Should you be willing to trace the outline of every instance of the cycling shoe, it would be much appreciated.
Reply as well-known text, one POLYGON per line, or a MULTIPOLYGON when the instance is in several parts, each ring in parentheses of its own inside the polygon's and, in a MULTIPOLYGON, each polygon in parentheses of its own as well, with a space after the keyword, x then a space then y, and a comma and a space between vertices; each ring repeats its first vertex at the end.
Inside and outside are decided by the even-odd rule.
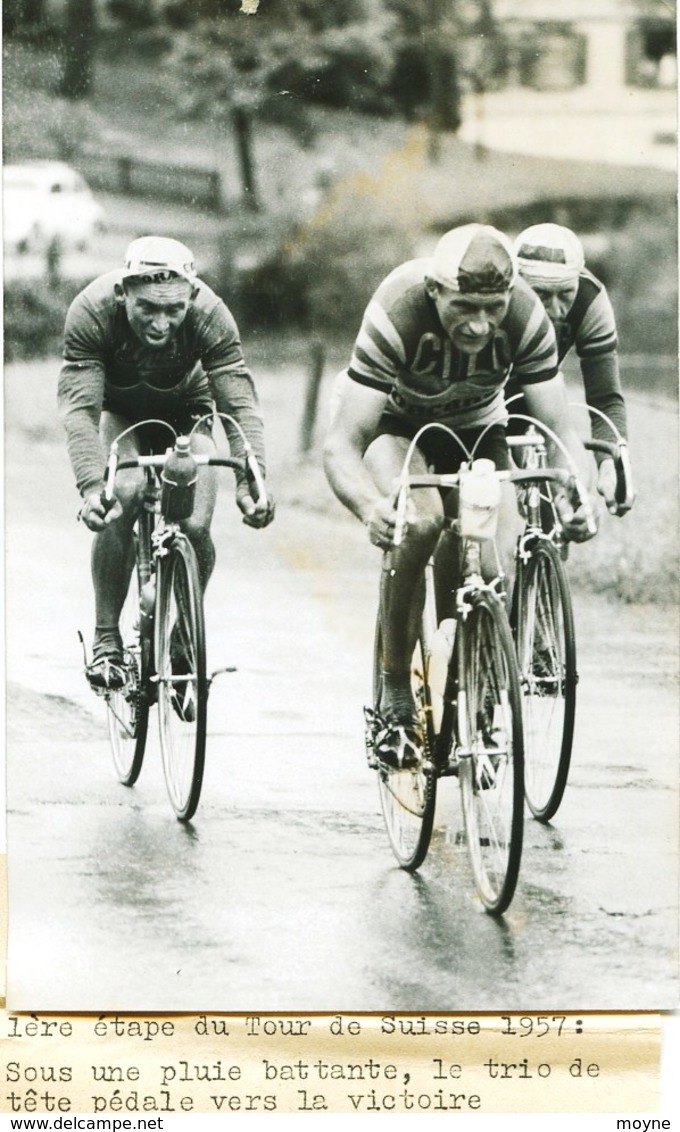
POLYGON ((408 717, 376 717, 377 726, 374 741, 374 751, 380 762, 384 765, 396 770, 414 769, 420 766, 423 758, 425 743, 423 732, 418 717, 413 714, 408 717))
POLYGON ((118 690, 124 687, 127 681, 127 670, 121 655, 117 653, 112 655, 103 654, 95 657, 85 668, 85 675, 91 687, 96 691, 109 691, 118 690))
MULTIPOLYGON (((171 703, 174 711, 183 722, 190 723, 195 722, 196 714, 195 683, 192 678, 172 684, 171 703)), ((195 672, 195 666, 182 648, 177 639, 177 634, 173 633, 171 640, 171 665, 173 677, 189 676, 195 672)))

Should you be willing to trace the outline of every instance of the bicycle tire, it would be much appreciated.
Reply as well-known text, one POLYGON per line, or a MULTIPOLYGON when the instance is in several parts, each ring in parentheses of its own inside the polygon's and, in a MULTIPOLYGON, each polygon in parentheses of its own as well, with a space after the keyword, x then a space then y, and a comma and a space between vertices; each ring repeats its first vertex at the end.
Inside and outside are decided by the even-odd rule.
POLYGON ((150 673, 151 639, 140 631, 141 619, 138 573, 136 563, 132 571, 128 590, 119 621, 123 643, 124 657, 127 679, 123 688, 111 691, 106 695, 109 738, 115 770, 122 785, 131 786, 137 781, 143 763, 148 729, 149 705, 148 683, 150 673))
MULTIPOLYGON (((419 640, 414 651, 412 663, 412 683, 416 704, 426 738, 426 749, 420 766, 412 769, 397 770, 381 764, 377 770, 378 786, 382 812, 391 848, 400 867, 408 871, 414 871, 423 863, 429 848, 432 832, 436 800, 436 774, 433 760, 434 744, 429 689, 427 682, 423 647, 419 640)), ((375 634, 373 691, 375 711, 379 710, 381 690, 381 672, 382 638, 379 618, 375 634)))
POLYGON ((498 598, 489 592, 481 592, 471 596, 472 608, 458 624, 455 654, 458 678, 457 718, 459 779, 468 853, 477 890, 487 913, 501 915, 510 904, 516 887, 522 853, 524 792, 523 773, 522 709, 515 651, 507 616, 498 598))
POLYGON ((550 541, 538 538, 529 548, 529 557, 518 562, 514 619, 515 636, 523 703, 525 759, 525 795, 530 811, 538 821, 547 822, 555 815, 562 801, 568 780, 574 733, 577 676, 575 635, 572 602, 567 572, 557 550, 550 541))
POLYGON ((156 639, 159 723, 162 764, 169 798, 178 819, 186 823, 194 814, 199 802, 203 778, 205 759, 208 685, 206 675, 205 637, 203 603, 195 552, 185 535, 177 534, 171 542, 167 556, 162 559, 159 567, 156 639))

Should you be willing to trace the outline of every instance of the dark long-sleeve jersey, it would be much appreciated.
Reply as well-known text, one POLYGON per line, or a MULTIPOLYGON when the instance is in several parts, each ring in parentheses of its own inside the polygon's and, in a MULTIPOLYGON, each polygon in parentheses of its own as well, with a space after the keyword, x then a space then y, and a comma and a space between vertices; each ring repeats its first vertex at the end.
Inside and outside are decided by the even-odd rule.
MULTIPOLYGON (((573 347, 579 359, 586 401, 589 407, 604 412, 625 439, 627 436, 627 418, 619 371, 617 333, 614 312, 604 285, 585 268, 580 274, 575 300, 564 319, 555 325, 560 363, 573 347)), ((614 438, 610 429, 597 413, 591 413, 592 437, 612 442, 614 438)), ((513 391, 511 386, 507 391, 509 396, 513 391)))
MULTIPOLYGON (((99 422, 103 409, 118 413, 133 423, 149 418, 171 418, 186 405, 213 405, 236 419, 246 435, 264 472, 263 426, 255 388, 245 362, 236 322, 223 301, 203 282, 198 281, 196 295, 179 330, 167 346, 157 349, 146 346, 130 328, 124 306, 117 301, 113 287, 123 279, 120 269, 98 277, 75 298, 66 316, 63 359, 58 386, 58 405, 67 435, 67 444, 78 487, 83 495, 102 483, 105 457, 99 438, 99 422)), ((243 455, 243 445, 236 429, 224 423, 233 456, 243 455)))

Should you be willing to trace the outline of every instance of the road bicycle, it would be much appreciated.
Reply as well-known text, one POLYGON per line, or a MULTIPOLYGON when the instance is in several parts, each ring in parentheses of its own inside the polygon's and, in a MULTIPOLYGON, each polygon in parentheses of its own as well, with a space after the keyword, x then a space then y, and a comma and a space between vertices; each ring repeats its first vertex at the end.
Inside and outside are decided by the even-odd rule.
MULTIPOLYGON (((433 830, 438 779, 447 776, 458 776, 467 849, 476 889, 486 911, 499 916, 509 907, 517 885, 522 851, 524 810, 524 747, 522 698, 515 646, 505 606, 505 580, 493 539, 500 492, 489 491, 486 504, 470 499, 477 464, 483 464, 487 482, 524 484, 551 482, 586 503, 586 492, 568 469, 497 471, 489 461, 476 461, 474 449, 456 474, 410 474, 410 463, 418 441, 428 429, 443 429, 467 451, 451 429, 435 423, 423 426, 408 447, 396 499, 397 518, 394 545, 401 544, 408 494, 422 487, 449 493, 454 489, 455 518, 446 518, 444 528, 457 534, 451 561, 445 561, 447 587, 453 596, 454 617, 439 620, 434 571, 442 569, 441 555, 435 554, 426 565, 424 581, 425 595, 420 635, 412 658, 411 679, 425 744, 415 766, 397 769, 381 760, 376 741, 381 723, 382 628, 378 615, 374 651, 373 706, 366 710, 366 745, 369 764, 376 771, 384 821, 393 852, 401 868, 415 871, 425 860, 433 830), (490 582, 482 578, 481 546, 487 540, 492 548, 497 572, 490 582)), ((387 552, 383 568, 391 569, 391 552, 387 552)))
MULTIPOLYGON (((126 682, 122 688, 101 691, 107 707, 109 738, 117 776, 124 785, 132 786, 140 774, 145 752, 151 708, 157 704, 161 755, 168 796, 178 819, 185 823, 193 817, 200 799, 205 760, 208 692, 217 672, 207 675, 203 598, 195 552, 179 521, 171 517, 171 506, 163 490, 163 470, 172 454, 188 438, 179 438, 172 427, 163 421, 143 421, 125 430, 111 443, 103 498, 109 506, 114 500, 116 473, 128 469, 143 469, 145 478, 141 508, 133 531, 134 553, 129 587, 119 624, 123 641, 126 682), (163 454, 119 458, 119 443, 130 433, 149 424, 165 426, 174 444, 163 454)), ((229 421, 240 434, 245 454, 244 459, 197 453, 191 453, 197 471, 201 466, 229 467, 247 476, 251 497, 267 499, 263 479, 254 454, 238 423, 223 413, 213 413, 200 418, 190 435, 214 415, 229 421)))
MULTIPOLYGON (((517 651, 523 709, 525 757, 525 797, 532 815, 541 822, 551 821, 562 802, 568 779, 573 743, 578 679, 574 615, 566 563, 567 547, 551 481, 538 478, 531 484, 519 488, 518 497, 525 524, 516 545, 514 590, 510 618, 517 651)), ((522 422, 526 432, 506 438, 521 468, 538 473, 547 470, 547 437, 562 447, 541 423, 524 414, 511 414, 510 420, 522 422)), ((608 419, 600 413, 615 435, 615 441, 587 440, 584 447, 613 456, 617 474, 617 502, 627 507, 632 503, 633 487, 625 442, 608 419)))

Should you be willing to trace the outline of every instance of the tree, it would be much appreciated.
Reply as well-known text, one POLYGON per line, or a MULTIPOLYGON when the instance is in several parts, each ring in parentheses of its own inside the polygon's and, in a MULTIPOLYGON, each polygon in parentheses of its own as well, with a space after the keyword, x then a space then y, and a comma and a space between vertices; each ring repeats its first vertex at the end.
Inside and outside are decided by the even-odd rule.
MULTIPOLYGON (((171 0, 157 7, 157 22, 170 30, 172 49, 167 61, 179 114, 231 125, 236 141, 244 203, 253 210, 259 207, 253 144, 254 123, 260 119, 288 127, 304 143, 311 139, 311 125, 306 109, 313 101, 382 113, 394 110, 394 104, 386 90, 394 62, 390 31, 393 22, 386 13, 382 0, 261 0, 255 15, 245 15, 239 0, 195 0, 190 6, 183 0, 171 0)), ((149 0, 112 0, 111 11, 128 25, 149 0)))
POLYGON ((441 132, 454 132, 460 127, 462 91, 465 87, 479 92, 489 88, 502 65, 499 33, 493 17, 491 0, 384 0, 387 8, 398 20, 397 62, 391 88, 402 113, 408 117, 422 117, 429 125, 435 140, 441 132))
POLYGON ((63 43, 63 70, 61 92, 66 98, 73 100, 84 99, 91 91, 96 35, 96 19, 95 0, 66 0, 65 18, 66 22, 63 43))

